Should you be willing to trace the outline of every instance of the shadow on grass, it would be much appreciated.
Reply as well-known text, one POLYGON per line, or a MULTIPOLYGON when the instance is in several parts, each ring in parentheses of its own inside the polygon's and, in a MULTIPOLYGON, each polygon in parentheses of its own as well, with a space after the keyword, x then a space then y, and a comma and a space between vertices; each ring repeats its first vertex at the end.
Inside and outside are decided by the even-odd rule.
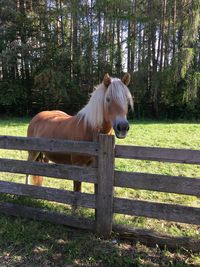
POLYGON ((48 223, 3 216, 0 220, 1 229, 0 234, 0 266, 15 267, 36 267, 81 266, 127 266, 196 266, 188 262, 190 255, 188 252, 171 252, 157 248, 151 248, 138 244, 127 243, 117 240, 115 236, 109 240, 104 240, 86 231, 82 231, 68 228, 63 226, 53 225, 48 223))
MULTIPOLYGON (((85 231, 70 228, 60 225, 55 225, 50 223, 16 217, 0 216, 0 267, 47 267, 88 266, 122 267, 145 266, 200 266, 195 264, 200 258, 200 254, 195 254, 185 251, 177 251, 171 252, 167 250, 161 250, 157 247, 153 249, 140 244, 135 244, 118 240, 117 236, 113 235, 110 240, 104 240, 92 233, 85 231)), ((2 195, 0 201, 4 201, 37 207, 41 207, 40 201, 36 200, 8 195, 2 195)), ((42 205, 43 209, 47 207, 42 205)))

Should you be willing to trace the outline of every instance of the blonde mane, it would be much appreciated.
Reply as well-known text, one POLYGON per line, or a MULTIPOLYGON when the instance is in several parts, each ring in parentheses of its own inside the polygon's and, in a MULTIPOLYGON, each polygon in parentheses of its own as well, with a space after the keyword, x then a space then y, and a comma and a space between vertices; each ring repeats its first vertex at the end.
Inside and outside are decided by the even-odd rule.
POLYGON ((105 100, 108 98, 112 99, 112 101, 114 101, 119 105, 125 110, 127 109, 128 104, 130 104, 132 108, 133 107, 133 103, 131 94, 129 90, 125 84, 119 79, 115 78, 111 78, 111 83, 108 87, 108 89, 104 84, 104 83, 99 84, 91 95, 91 97, 89 101, 85 107, 78 112, 79 122, 82 118, 84 121, 85 126, 89 125, 90 126, 94 129, 101 128, 104 118, 104 108, 105 108, 110 104, 105 100))
MULTIPOLYGON (((129 103, 132 109, 133 107, 133 101, 132 96, 128 88, 120 79, 116 78, 112 78, 112 81, 106 92, 105 99, 108 97, 111 99, 124 109, 124 110, 127 109, 129 103)), ((105 104, 108 104, 106 101, 105 104)))

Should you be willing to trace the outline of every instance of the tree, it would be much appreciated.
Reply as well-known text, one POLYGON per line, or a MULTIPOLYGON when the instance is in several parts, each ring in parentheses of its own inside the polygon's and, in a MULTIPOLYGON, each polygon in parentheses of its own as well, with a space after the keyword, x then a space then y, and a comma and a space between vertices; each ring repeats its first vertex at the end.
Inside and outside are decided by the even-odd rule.
POLYGON ((200 93, 199 83, 200 61, 200 6, 199 1, 191 0, 166 0, 162 1, 154 0, 73 0, 69 1, 63 0, 0 0, 0 7, 0 111, 32 114, 44 109, 59 108, 76 112, 85 102, 94 85, 102 80, 103 75, 108 71, 111 75, 120 77, 123 72, 129 71, 132 77, 131 90, 135 95, 137 113, 143 115, 172 117, 199 114, 200 93))

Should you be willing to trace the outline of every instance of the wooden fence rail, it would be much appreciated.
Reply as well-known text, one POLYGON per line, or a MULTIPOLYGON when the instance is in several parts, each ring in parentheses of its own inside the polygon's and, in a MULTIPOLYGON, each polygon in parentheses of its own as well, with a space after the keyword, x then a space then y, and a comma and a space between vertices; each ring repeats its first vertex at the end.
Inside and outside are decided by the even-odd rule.
POLYGON ((90 183, 95 184, 95 194, 79 193, 66 190, 28 185, 11 182, 0 181, 0 193, 18 195, 62 203, 74 206, 80 206, 95 209, 95 220, 65 215, 30 207, 23 206, 12 203, 0 203, 0 213, 3 214, 17 216, 23 216, 29 218, 44 219, 54 223, 58 223, 94 231, 108 238, 112 230, 116 231, 123 237, 134 238, 148 244, 157 244, 161 245, 165 244, 170 247, 176 247, 175 242, 177 242, 177 246, 184 246, 195 251, 200 251, 200 239, 182 238, 178 238, 160 235, 152 231, 139 229, 135 229, 113 224, 113 213, 125 214, 133 216, 139 216, 183 223, 198 225, 200 224, 200 208, 185 206, 179 204, 163 203, 140 200, 115 197, 113 193, 115 187, 121 187, 196 196, 200 196, 200 178, 195 178, 120 171, 115 170, 114 165, 115 158, 123 158, 143 160, 184 163, 191 164, 200 164, 200 150, 159 148, 115 145, 113 136, 100 135, 95 138, 95 142, 78 142, 39 138, 31 138, 8 136, 0 136, 0 149, 27 150, 31 150, 47 152, 55 152, 71 154, 79 154, 96 157, 96 164, 92 167, 86 167, 57 164, 34 162, 19 160, 0 158, 0 172, 31 174, 90 183))
POLYGON ((37 162, 26 161, 22 160, 4 159, 0 158, 0 171, 4 172, 17 173, 27 174, 34 175, 39 175, 63 179, 75 180, 83 182, 96 183, 97 181, 97 169, 93 168, 77 166, 75 166, 64 164, 52 164, 37 162))
POLYGON ((96 142, 83 142, 79 141, 79 142, 75 141, 54 139, 25 137, 7 136, 0 136, 0 149, 25 150, 39 151, 46 152, 54 152, 67 153, 65 152, 71 153, 80 154, 84 155, 97 156, 98 152, 98 143, 96 142))
POLYGON ((118 158, 134 159, 141 160, 146 160, 155 161, 180 163, 191 164, 200 164, 200 150, 180 149, 161 148, 155 147, 143 147, 135 146, 118 145, 115 149, 115 157, 118 158))
POLYGON ((182 194, 194 196, 200 196, 200 179, 198 178, 184 177, 153 174, 143 173, 126 172, 120 171, 115 171, 115 176, 114 185, 118 187, 122 187, 147 190, 153 191, 164 192, 182 194))
POLYGON ((77 228, 91 230, 95 231, 95 224, 94 220, 89 219, 81 217, 73 216, 69 216, 67 215, 45 210, 38 208, 24 206, 12 203, 0 203, 0 213, 6 215, 17 216, 38 220, 42 220, 50 222, 57 224, 60 224, 77 228))
POLYGON ((82 206, 83 207, 96 209, 96 200, 94 195, 93 194, 74 192, 54 188, 35 186, 11 182, 0 181, 0 189, 1 193, 12 194, 20 196, 25 196, 34 198, 47 200, 56 202, 61 203, 72 205, 82 206))
POLYGON ((159 219, 163 220, 172 221, 191 224, 195 224, 199 225, 200 221, 200 209, 198 208, 178 205, 176 204, 169 204, 152 202, 140 200, 125 199, 119 198, 114 198, 114 212, 122 214, 125 214, 135 216, 139 216, 159 219))

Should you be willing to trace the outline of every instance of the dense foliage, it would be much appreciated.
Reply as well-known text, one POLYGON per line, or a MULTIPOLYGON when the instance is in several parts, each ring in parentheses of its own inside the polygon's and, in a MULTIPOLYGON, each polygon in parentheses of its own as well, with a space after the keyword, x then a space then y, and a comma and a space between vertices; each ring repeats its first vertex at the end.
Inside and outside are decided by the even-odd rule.
POLYGON ((105 72, 109 72, 112 76, 121 76, 123 72, 129 71, 132 77, 132 83, 130 87, 135 97, 135 112, 137 116, 186 117, 198 117, 200 113, 200 6, 199 0, 70 0, 0 0, 0 112, 15 114, 33 114, 41 110, 59 108, 69 112, 75 112, 85 103, 89 93, 93 90, 93 86, 101 80, 105 72))

